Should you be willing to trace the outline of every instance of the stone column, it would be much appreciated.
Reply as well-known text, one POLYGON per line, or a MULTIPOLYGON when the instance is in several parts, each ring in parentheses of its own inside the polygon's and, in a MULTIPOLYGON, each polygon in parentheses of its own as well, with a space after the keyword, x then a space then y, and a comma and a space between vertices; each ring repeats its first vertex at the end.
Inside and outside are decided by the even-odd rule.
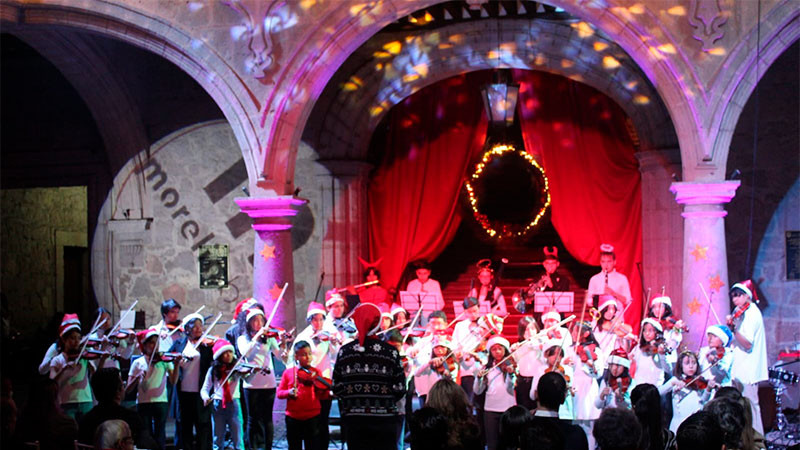
POLYGON ((315 215, 323 219, 321 258, 321 269, 326 273, 325 284, 326 288, 335 287, 342 287, 362 281, 363 268, 357 258, 369 259, 367 189, 368 175, 373 166, 363 161, 339 160, 320 160, 316 177, 321 193, 321 202, 315 209, 315 215))
POLYGON ((688 325, 691 331, 684 338, 690 349, 696 349, 700 343, 704 343, 706 326, 723 322, 730 311, 729 300, 727 296, 728 290, 726 245, 724 219, 727 214, 723 205, 731 201, 741 181, 722 181, 720 182, 674 182, 669 189, 675 194, 677 203, 683 205, 682 217, 684 218, 683 235, 683 298, 680 316, 688 325), (709 304, 706 294, 710 299, 714 311, 709 309, 709 304))
POLYGON ((674 200, 670 192, 670 185, 673 181, 673 174, 681 175, 680 154, 678 148, 669 150, 641 151, 634 154, 638 158, 641 175, 642 212, 642 234, 644 289, 652 288, 651 299, 660 294, 662 286, 666 295, 671 297, 676 313, 681 311, 681 296, 683 235, 673 231, 681 228, 682 221, 679 215, 681 208, 674 200))
POLYGON ((296 324, 296 309, 294 293, 294 281, 291 234, 292 219, 307 201, 293 196, 256 197, 235 198, 241 210, 253 220, 252 226, 255 231, 253 273, 253 296, 263 304, 268 318, 284 284, 288 282, 288 287, 271 324, 292 329, 296 324))

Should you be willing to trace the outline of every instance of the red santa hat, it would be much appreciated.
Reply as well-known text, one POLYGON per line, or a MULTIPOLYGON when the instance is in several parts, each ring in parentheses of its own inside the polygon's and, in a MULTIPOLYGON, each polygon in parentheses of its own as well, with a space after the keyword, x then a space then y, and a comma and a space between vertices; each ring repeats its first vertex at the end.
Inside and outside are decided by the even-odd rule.
POLYGON ((656 297, 651 301, 650 305, 651 309, 655 304, 663 304, 671 308, 672 308, 672 305, 670 297, 666 296, 658 296, 660 297, 656 297))
POLYGON ((351 317, 356 327, 358 334, 359 347, 357 349, 360 351, 364 351, 364 344, 366 337, 375 333, 380 329, 380 323, 381 311, 376 305, 368 303, 361 303, 355 308, 351 317))
POLYGON ((150 338, 154 336, 158 336, 158 332, 153 328, 141 330, 136 333, 136 338, 140 348, 144 348, 143 347, 146 341, 150 338))
POLYGON ((649 324, 655 328, 658 332, 663 333, 663 327, 658 321, 653 318, 648 317, 643 320, 641 324, 643 328, 645 324, 649 324))
POLYGON ((328 308, 339 302, 344 303, 344 299, 339 293, 336 289, 332 289, 327 291, 325 295, 326 300, 325 303, 325 307, 328 308))
POLYGON ((391 312, 392 316, 402 312, 408 314, 408 312, 400 305, 396 303, 391 305, 391 312))
POLYGON ((622 366, 626 368, 630 368, 630 360, 626 351, 621 348, 617 348, 612 352, 607 361, 608 364, 616 364, 622 366))
POLYGON ((252 297, 240 301, 236 306, 234 312, 233 316, 233 320, 236 320, 241 311, 250 309, 254 305, 258 303, 258 301, 252 297))
POLYGON ((213 357, 216 361, 224 352, 229 351, 234 351, 233 345, 228 341, 224 339, 217 339, 213 346, 213 357))
POLYGON ((602 312, 606 308, 613 305, 618 313, 620 309, 620 306, 615 297, 609 294, 601 294, 598 299, 599 305, 598 311, 602 312))
POLYGON ((759 300, 757 296, 755 286, 752 280, 748 279, 734 284, 731 288, 732 289, 736 288, 740 289, 746 293, 751 299, 753 301, 757 303, 759 300))
POLYGON ((510 352, 510 344, 508 340, 501 336, 495 336, 488 340, 486 347, 491 352, 491 348, 495 345, 500 345, 510 352))
POLYGON ((248 322, 253 318, 259 315, 263 317, 265 317, 264 311, 263 311, 259 308, 254 307, 247 310, 246 321, 248 322))
POLYGON ((308 306, 307 310, 306 319, 309 320, 316 314, 322 314, 324 317, 326 314, 324 307, 320 303, 316 302, 311 302, 308 306))
POLYGON ((543 323, 549 320, 553 320, 557 322, 561 322, 561 317, 559 313, 555 310, 551 310, 546 313, 542 315, 542 321, 543 323))
POLYGON ((65 314, 59 327, 59 336, 63 337, 65 334, 71 330, 76 329, 80 332, 81 326, 80 321, 77 314, 65 314))

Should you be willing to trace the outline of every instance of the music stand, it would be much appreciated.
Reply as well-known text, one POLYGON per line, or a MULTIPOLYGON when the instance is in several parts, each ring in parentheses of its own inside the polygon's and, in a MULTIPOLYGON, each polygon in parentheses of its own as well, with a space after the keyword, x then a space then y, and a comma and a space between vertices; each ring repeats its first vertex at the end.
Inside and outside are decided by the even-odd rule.
POLYGON ((574 293, 569 291, 565 292, 552 291, 550 292, 536 292, 534 298, 534 312, 544 313, 554 309, 560 313, 573 311, 574 299, 574 293))
POLYGON ((427 317, 431 312, 442 309, 444 302, 441 294, 424 292, 416 293, 412 293, 408 291, 400 291, 400 298, 401 306, 408 311, 412 318, 420 308, 420 301, 422 305, 422 316, 419 321, 422 325, 427 324, 427 317))

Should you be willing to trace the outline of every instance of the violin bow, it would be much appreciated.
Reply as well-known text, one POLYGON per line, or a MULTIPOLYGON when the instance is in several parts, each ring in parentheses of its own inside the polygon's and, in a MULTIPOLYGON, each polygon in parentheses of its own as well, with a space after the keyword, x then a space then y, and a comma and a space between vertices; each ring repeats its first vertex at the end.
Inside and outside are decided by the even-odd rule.
POLYGON ((614 330, 624 318, 624 314, 633 303, 632 300, 622 311, 622 312, 615 317, 611 327, 611 331, 608 335, 603 338, 603 341, 599 343, 599 347, 603 348, 606 341, 610 337, 614 334, 614 330))
POLYGON ((716 320, 718 324, 723 324, 726 322, 722 322, 716 312, 713 308, 713 305, 710 298, 705 289, 701 281, 697 283, 699 284, 703 294, 709 305, 709 308, 714 315, 716 320))
POLYGON ((99 328, 101 326, 106 322, 106 319, 101 320, 99 315, 89 332, 83 340, 81 348, 79 353, 75 361, 79 361, 85 351, 86 348, 89 341, 88 337, 96 332, 99 328))
POLYGON ((109 332, 107 335, 112 335, 118 331, 121 327, 122 322, 138 303, 138 300, 135 300, 131 305, 130 307, 125 310, 118 321, 114 326, 109 332))
MULTIPOLYGON (((268 329, 277 311, 278 306, 282 300, 288 287, 288 282, 286 282, 283 287, 281 292, 274 305, 270 315, 267 322, 263 328, 258 332, 260 333, 264 330, 268 329)), ((228 373, 225 378, 222 382, 221 385, 224 390, 225 384, 236 371, 240 365, 244 363, 245 355, 242 355, 237 361, 228 373)))
POLYGON ((421 304, 420 303, 420 307, 417 312, 409 327, 409 331, 404 337, 404 338, 401 345, 405 345, 406 342, 411 333, 410 332, 413 328, 417 322, 422 312, 421 304))
POLYGON ((462 312, 457 315, 445 328, 445 329, 449 329, 452 326, 463 316, 465 312, 462 309, 462 312))
MULTIPOLYGON (((175 328, 167 333, 166 337, 168 337, 172 336, 172 335, 186 324, 186 320, 185 317, 184 318, 181 322, 181 325, 175 328)), ((205 305, 201 305, 201 307, 196 310, 193 314, 199 314, 199 312, 205 308, 205 305)), ((162 324, 162 327, 166 325, 162 324)), ((187 317, 190 315, 185 316, 187 317)))
POLYGON ((646 295, 644 299, 645 302, 643 306, 642 316, 640 323, 640 329, 639 333, 638 340, 637 342, 641 342, 641 340, 643 333, 643 326, 641 325, 641 321, 645 319, 647 313, 647 309, 650 301, 651 289, 652 288, 648 288, 647 291, 646 295))
POLYGON ((205 331, 203 335, 199 338, 196 344, 189 344, 193 346, 194 350, 198 349, 197 348, 203 341, 208 335, 213 328, 218 322, 221 318, 222 317, 222 313, 218 313, 217 317, 215 319, 211 324, 205 331))

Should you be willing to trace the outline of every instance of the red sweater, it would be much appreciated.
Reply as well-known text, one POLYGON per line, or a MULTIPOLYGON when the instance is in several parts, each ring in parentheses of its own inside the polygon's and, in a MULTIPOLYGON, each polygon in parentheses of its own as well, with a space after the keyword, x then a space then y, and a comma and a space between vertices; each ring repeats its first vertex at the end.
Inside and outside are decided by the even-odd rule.
POLYGON ((310 419, 320 414, 321 408, 320 400, 330 398, 329 392, 316 389, 312 386, 307 386, 300 382, 297 383, 298 393, 296 398, 289 397, 289 393, 295 384, 295 378, 298 368, 294 367, 284 371, 280 384, 277 389, 277 397, 281 399, 287 399, 286 411, 286 415, 298 420, 305 420, 310 419))

